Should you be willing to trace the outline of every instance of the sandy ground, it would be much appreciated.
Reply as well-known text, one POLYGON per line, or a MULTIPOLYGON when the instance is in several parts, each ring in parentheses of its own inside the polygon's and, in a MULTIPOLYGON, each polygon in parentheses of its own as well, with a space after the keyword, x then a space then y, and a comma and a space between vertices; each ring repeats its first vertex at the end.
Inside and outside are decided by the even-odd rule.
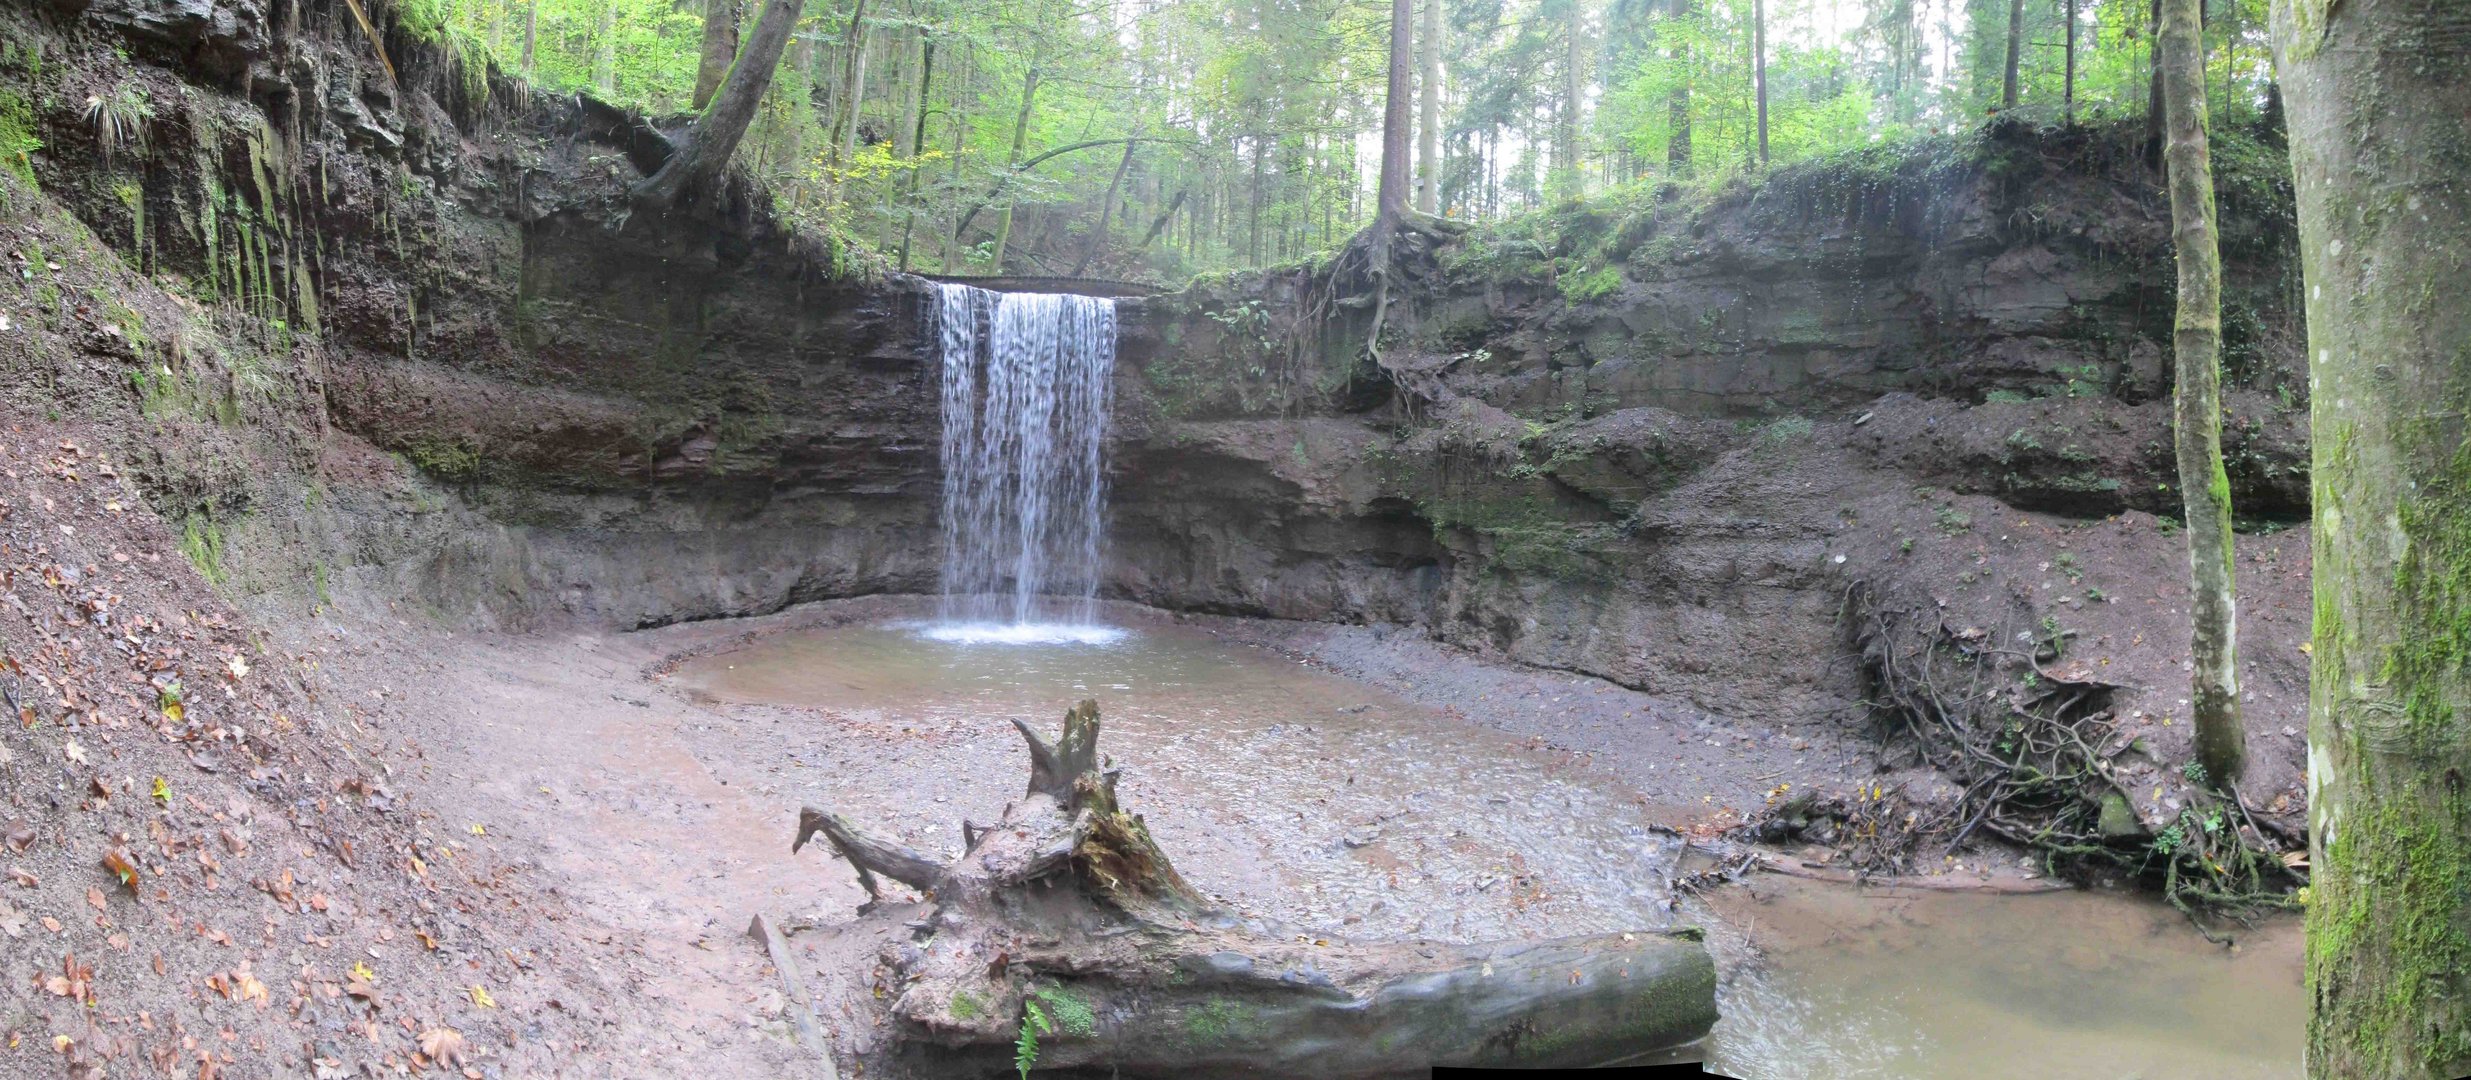
MULTIPOLYGON (((915 600, 878 598, 805 606, 776 616, 627 633, 518 637, 321 621, 297 627, 286 647, 317 659, 351 693, 381 703, 372 724, 398 743, 395 782, 465 848, 537 886, 545 942, 564 962, 531 993, 556 995, 558 977, 594 983, 567 991, 607 1030, 593 1050, 598 1075, 801 1075, 814 1064, 796 1049, 776 975, 745 927, 754 913, 821 925, 792 939, 843 1062, 898 1074, 870 1017, 877 953, 898 935, 898 920, 852 921, 862 895, 850 870, 817 848, 788 851, 799 804, 826 805, 931 850, 957 851, 961 819, 992 820, 1019 790, 1027 758, 1002 716, 927 716, 880 708, 819 709, 716 701, 677 673, 683 663, 786 631, 915 614, 915 600)), ((1297 666, 1319 714, 1262 727, 1194 733, 1138 716, 1111 717, 1107 746, 1127 769, 1122 789, 1190 880, 1239 910, 1326 934, 1365 937, 1538 937, 1674 921, 1665 872, 1680 841, 1665 829, 1708 834, 1736 822, 1778 785, 1843 769, 1852 749, 1743 726, 1592 680, 1486 663, 1399 635, 1133 611, 1117 613, 1156 630, 1260 646, 1264 663, 1297 666)))

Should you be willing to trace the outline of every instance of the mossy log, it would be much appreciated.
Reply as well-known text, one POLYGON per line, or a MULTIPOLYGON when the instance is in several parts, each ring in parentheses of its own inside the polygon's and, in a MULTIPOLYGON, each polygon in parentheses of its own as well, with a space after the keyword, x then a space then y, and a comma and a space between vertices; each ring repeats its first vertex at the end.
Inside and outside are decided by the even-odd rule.
POLYGON ((1716 1020, 1713 965, 1695 931, 1645 931, 1553 940, 1464 945, 1430 942, 1358 943, 1315 937, 1217 910, 1179 876, 1138 817, 1117 804, 1114 770, 1101 769, 1097 703, 1085 701, 1067 714, 1061 738, 1051 745, 1018 721, 1032 758, 1028 791, 994 826, 962 825, 967 853, 949 863, 866 833, 835 813, 806 807, 793 850, 820 833, 875 896, 878 876, 909 884, 934 903, 915 940, 888 957, 899 994, 890 1005, 907 1048, 943 1063, 1009 1063, 1026 1022, 1038 1030, 1036 1067, 1147 1075, 1347 1078, 1410 1075, 1437 1064, 1568 1065, 1599 1063, 1678 1047, 1702 1037, 1716 1020))

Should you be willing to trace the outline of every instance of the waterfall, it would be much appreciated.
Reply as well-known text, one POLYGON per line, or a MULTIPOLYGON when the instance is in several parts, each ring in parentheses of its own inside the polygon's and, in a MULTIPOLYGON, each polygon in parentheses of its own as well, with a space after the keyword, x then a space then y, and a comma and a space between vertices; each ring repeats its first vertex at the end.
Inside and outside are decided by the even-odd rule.
POLYGON ((938 637, 968 640, 1099 641, 1116 633, 1093 625, 1093 599, 1100 573, 1105 501, 1104 453, 1116 340, 1115 305, 1111 299, 1055 294, 996 293, 964 285, 940 284, 932 313, 941 348, 942 561, 938 637))

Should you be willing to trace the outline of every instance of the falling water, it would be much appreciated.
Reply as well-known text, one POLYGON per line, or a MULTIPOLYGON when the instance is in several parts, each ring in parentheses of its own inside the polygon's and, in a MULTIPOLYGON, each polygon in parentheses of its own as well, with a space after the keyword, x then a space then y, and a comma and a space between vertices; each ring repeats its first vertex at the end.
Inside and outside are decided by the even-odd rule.
POLYGON ((943 471, 941 605, 935 636, 962 640, 1087 641, 1108 639, 1118 632, 1094 625, 1092 604, 1100 568, 1105 488, 1103 456, 1116 340, 1115 303, 1110 299, 1054 294, 996 293, 962 285, 940 285, 934 315, 940 333, 942 364, 943 471))

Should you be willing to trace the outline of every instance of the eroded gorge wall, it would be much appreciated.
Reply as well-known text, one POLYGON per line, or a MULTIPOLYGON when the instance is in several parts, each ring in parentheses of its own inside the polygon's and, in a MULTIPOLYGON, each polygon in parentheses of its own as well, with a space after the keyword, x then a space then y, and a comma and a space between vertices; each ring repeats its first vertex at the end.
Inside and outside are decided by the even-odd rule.
MULTIPOLYGON (((1791 718, 1846 715, 1861 692, 1838 618, 1854 579, 1946 585, 1953 618, 2095 620, 2097 599, 1987 570, 2012 512, 2047 523, 2146 522, 2122 580, 2167 581, 2169 542, 2150 516, 2173 514, 2166 363, 2171 291, 2165 208, 2128 131, 1997 125, 1979 134, 1782 169, 1765 182, 1649 190, 1535 216, 1445 243, 1411 280, 1384 354, 1420 388, 1411 398, 1354 355, 1361 315, 1344 314, 1300 357, 1287 351, 1293 311, 1318 283, 1307 270, 1233 275, 1126 306, 1109 592, 1171 608, 1404 625, 1435 638, 1732 710, 1791 718)), ((649 120, 466 72, 401 33, 384 34, 394 78, 339 4, 72 0, 6 14, 13 47, 0 74, 45 146, 30 162, 41 188, 140 269, 202 305, 235 301, 288 336, 280 408, 218 436, 284 448, 250 469, 156 446, 148 485, 163 512, 223 535, 234 589, 264 603, 411 604, 451 623, 628 626, 770 610, 804 599, 933 588, 937 400, 917 281, 869 277, 742 186, 662 220, 628 213, 622 190, 646 168, 649 120), (155 107, 145 145, 105 152, 81 102, 119 86, 142 86, 155 107)), ((2267 531, 2305 518, 2305 408, 2284 166, 2261 136, 2230 132, 2223 145, 2231 474, 2240 511, 2267 531)), ((179 358, 161 344, 92 362, 232 392, 235 360, 179 358)))

